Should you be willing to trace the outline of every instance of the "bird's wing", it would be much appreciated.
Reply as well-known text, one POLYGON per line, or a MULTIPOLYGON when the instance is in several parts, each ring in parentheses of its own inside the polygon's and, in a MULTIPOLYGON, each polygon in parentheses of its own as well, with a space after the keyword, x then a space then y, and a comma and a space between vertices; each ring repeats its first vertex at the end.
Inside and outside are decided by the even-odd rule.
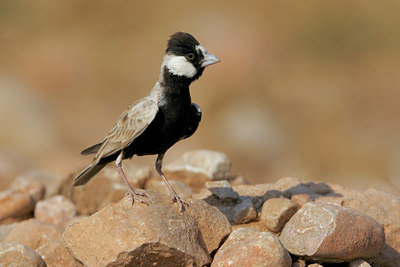
POLYGON ((158 111, 158 105, 152 98, 148 97, 143 98, 127 108, 118 119, 113 128, 109 132, 107 136, 104 140, 96 155, 94 160, 98 162, 102 158, 109 156, 126 147, 134 141, 139 136, 140 136, 154 119, 158 111))

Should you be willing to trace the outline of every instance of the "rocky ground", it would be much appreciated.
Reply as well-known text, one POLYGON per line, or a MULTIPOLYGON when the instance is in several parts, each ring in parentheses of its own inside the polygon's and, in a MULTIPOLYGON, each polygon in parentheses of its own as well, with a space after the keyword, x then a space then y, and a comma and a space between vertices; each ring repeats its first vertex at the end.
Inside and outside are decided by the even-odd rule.
POLYGON ((14 158, 0 155, 0 174, 1 184, 5 189, 0 192, 0 266, 213 266, 353 266, 398 266, 400 261, 400 197, 373 189, 363 191, 349 190, 338 185, 319 182, 304 181, 294 178, 283 178, 272 184, 249 185, 243 177, 236 177, 230 173, 230 160, 225 154, 211 151, 201 150, 186 153, 182 158, 163 168, 176 191, 191 204, 181 213, 176 204, 171 204, 162 180, 154 174, 152 168, 132 165, 130 161, 124 162, 124 168, 133 186, 147 191, 149 205, 136 203, 132 205, 129 196, 125 196, 125 188, 114 167, 110 165, 86 186, 71 189, 71 183, 76 173, 63 177, 41 170, 33 170, 14 158))

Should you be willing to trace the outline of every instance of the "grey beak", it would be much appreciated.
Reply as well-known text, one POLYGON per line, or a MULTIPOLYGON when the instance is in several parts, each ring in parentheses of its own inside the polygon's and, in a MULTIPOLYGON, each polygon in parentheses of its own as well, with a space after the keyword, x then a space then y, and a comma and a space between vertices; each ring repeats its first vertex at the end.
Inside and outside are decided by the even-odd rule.
POLYGON ((219 59, 214 55, 210 53, 206 53, 203 60, 202 59, 201 67, 206 67, 213 64, 220 62, 220 59, 219 59))

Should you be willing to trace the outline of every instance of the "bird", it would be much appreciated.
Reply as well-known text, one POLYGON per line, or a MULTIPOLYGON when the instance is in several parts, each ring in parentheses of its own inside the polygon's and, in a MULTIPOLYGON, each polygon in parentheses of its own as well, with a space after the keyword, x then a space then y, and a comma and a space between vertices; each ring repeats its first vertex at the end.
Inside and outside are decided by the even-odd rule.
POLYGON ((157 155, 154 167, 167 186, 172 203, 176 202, 182 212, 188 204, 184 199, 177 194, 165 176, 162 170, 163 159, 166 151, 176 143, 193 135, 201 121, 202 111, 199 105, 191 102, 189 86, 202 75, 205 68, 221 61, 219 58, 208 52, 191 34, 183 32, 176 32, 170 36, 162 63, 158 79, 148 95, 135 102, 124 110, 106 136, 101 142, 87 148, 80 153, 84 155, 95 154, 92 162, 76 176, 73 182, 73 186, 85 185, 90 179, 109 163, 114 161, 119 174, 127 187, 127 192, 131 197, 133 206, 135 200, 148 205, 144 198, 149 198, 145 192, 132 188, 127 179, 122 167, 122 160, 130 159, 135 155, 139 156, 148 155, 157 155))

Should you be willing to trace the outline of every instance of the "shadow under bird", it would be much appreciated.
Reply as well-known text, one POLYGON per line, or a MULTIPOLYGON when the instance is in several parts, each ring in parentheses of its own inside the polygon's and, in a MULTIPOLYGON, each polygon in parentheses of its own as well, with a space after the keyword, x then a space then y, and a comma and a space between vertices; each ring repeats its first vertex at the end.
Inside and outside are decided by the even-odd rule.
POLYGON ((178 32, 170 36, 158 80, 148 95, 137 101, 126 109, 118 119, 103 141, 88 148, 81 152, 82 155, 95 154, 93 161, 82 171, 77 175, 73 182, 74 186, 84 185, 96 174, 109 163, 115 161, 117 169, 127 187, 133 203, 135 199, 142 203, 148 203, 141 197, 148 197, 144 192, 136 190, 130 186, 122 168, 122 160, 131 158, 135 155, 158 155, 156 160, 155 167, 158 173, 162 178, 168 188, 171 202, 177 202, 181 211, 184 209, 184 205, 188 205, 186 201, 179 196, 172 187, 162 172, 162 164, 164 155, 169 148, 177 142, 190 136, 196 131, 201 118, 201 110, 199 106, 191 101, 189 85, 201 76, 205 68, 220 61, 216 56, 210 53, 189 33, 178 32))

